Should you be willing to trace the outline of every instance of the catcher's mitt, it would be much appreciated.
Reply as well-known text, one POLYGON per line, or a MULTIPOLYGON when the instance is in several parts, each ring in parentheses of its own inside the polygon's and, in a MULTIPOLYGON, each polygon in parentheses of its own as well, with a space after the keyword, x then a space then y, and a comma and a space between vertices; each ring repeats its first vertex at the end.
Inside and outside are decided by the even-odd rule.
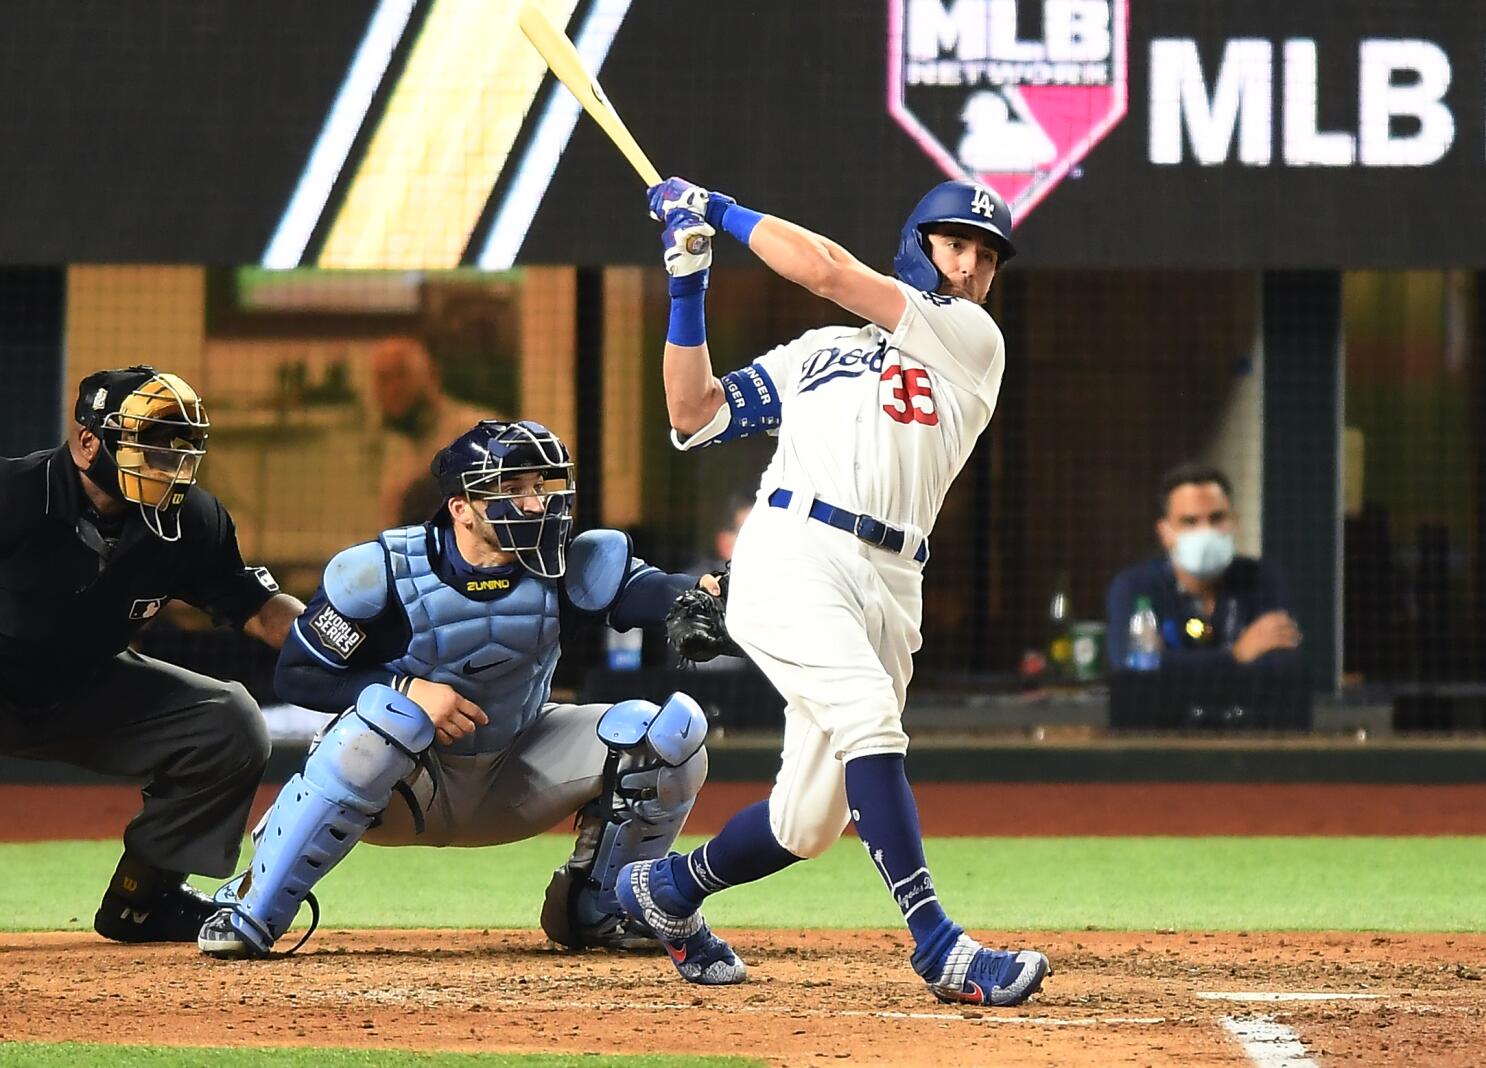
POLYGON ((720 586, 720 595, 715 595, 698 586, 685 590, 677 596, 665 619, 668 641, 684 660, 701 663, 709 661, 720 655, 741 657, 745 655, 727 634, 724 619, 730 572, 727 566, 721 571, 711 573, 720 586))

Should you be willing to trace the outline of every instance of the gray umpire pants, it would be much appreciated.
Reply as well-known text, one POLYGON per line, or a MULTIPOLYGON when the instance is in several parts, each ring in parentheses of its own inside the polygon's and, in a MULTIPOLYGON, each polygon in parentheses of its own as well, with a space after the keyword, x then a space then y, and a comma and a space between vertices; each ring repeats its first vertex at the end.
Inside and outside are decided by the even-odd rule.
POLYGON ((167 870, 226 878, 235 871, 249 810, 271 752, 269 739, 259 706, 239 683, 218 680, 127 650, 110 660, 96 676, 57 704, 40 710, 10 706, 0 692, 0 752, 20 758, 54 761, 143 782, 143 807, 124 831, 124 849, 145 863, 167 870))
POLYGON ((376 845, 485 846, 527 839, 553 828, 603 791, 603 773, 609 750, 596 734, 597 721, 610 704, 548 704, 541 715, 501 754, 444 755, 436 744, 411 782, 412 791, 423 811, 426 824, 424 834, 417 835, 409 806, 395 795, 378 825, 367 832, 364 840, 376 845))

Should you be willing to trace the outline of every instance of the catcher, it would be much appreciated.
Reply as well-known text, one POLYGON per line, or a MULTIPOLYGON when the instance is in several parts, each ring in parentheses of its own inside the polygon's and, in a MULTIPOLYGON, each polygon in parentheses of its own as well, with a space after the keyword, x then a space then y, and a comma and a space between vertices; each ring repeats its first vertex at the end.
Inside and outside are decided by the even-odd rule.
POLYGON ((570 540, 576 484, 568 449, 540 423, 485 420, 441 450, 431 468, 446 499, 429 523, 393 529, 335 555, 280 657, 275 684, 282 698, 320 711, 339 712, 253 834, 258 850, 249 869, 217 894, 222 908, 200 928, 199 949, 219 958, 266 956, 308 898, 312 887, 362 839, 384 845, 484 846, 529 839, 577 813, 578 843, 547 889, 540 922, 550 939, 569 948, 652 949, 649 933, 626 920, 615 899, 615 877, 625 863, 664 856, 679 834, 706 775, 706 718, 691 697, 676 692, 661 706, 641 700, 582 705, 551 703, 550 688, 559 650, 559 603, 621 631, 659 623, 692 577, 663 573, 633 556, 628 536, 617 530, 590 530, 570 540))

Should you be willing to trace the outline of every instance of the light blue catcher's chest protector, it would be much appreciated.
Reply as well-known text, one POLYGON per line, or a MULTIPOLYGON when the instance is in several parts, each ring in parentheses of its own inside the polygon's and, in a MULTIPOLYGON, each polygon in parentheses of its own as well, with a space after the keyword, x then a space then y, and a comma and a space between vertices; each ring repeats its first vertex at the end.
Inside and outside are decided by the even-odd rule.
MULTIPOLYGON (((559 657, 558 580, 544 579, 517 569, 510 592, 495 600, 473 600, 443 580, 429 554, 427 527, 414 526, 386 530, 379 539, 387 552, 395 594, 403 607, 412 632, 406 653, 386 665, 395 672, 449 685, 484 710, 491 722, 441 750, 455 755, 503 751, 549 700, 552 676, 559 657)), ((617 597, 631 563, 628 539, 617 531, 592 531, 579 536, 569 548, 567 581, 576 607, 589 612, 607 611, 617 597)))
POLYGON ((429 555, 427 529, 421 525, 388 530, 380 536, 390 564, 394 593, 402 604, 412 632, 406 653, 387 664, 395 672, 449 685, 486 712, 490 723, 443 749, 447 753, 462 754, 503 751, 522 728, 539 714, 549 695, 552 675, 559 656, 558 592, 556 582, 517 571, 510 593, 497 600, 473 600, 443 581, 429 555))

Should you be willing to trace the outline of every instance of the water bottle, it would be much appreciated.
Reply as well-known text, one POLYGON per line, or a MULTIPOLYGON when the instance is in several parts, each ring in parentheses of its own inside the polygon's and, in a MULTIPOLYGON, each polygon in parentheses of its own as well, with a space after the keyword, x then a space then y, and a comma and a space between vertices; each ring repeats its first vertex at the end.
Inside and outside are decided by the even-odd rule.
POLYGON ((606 647, 608 668, 612 671, 638 670, 642 666, 643 631, 637 627, 622 633, 611 629, 606 632, 606 647))
POLYGON ((1129 623, 1129 644, 1125 660, 1125 668, 1138 671, 1149 671, 1159 668, 1163 645, 1158 622, 1149 597, 1139 597, 1129 623))
POLYGON ((1049 680, 1057 682, 1065 681, 1073 676, 1072 640, 1070 630, 1072 620, 1071 599, 1069 595, 1070 577, 1067 571, 1059 571, 1049 603, 1048 617, 1047 676, 1049 680))

